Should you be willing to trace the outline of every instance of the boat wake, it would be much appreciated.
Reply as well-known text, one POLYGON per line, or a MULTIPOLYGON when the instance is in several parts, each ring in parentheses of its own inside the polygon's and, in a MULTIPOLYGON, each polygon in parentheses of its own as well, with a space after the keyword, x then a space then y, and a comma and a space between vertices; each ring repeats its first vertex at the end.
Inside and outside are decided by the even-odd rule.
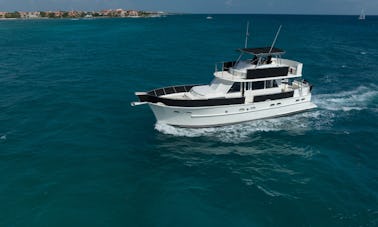
POLYGON ((333 94, 321 94, 313 96, 313 102, 318 105, 320 109, 323 109, 333 111, 342 111, 346 112, 354 110, 363 110, 371 107, 371 103, 378 98, 378 86, 370 88, 365 86, 359 86, 355 90, 347 91, 342 92, 333 94))
POLYGON ((216 138, 223 142, 234 143, 238 143, 248 141, 250 135, 259 132, 285 131, 296 134, 302 134, 307 131, 312 130, 326 130, 332 128, 335 118, 343 116, 338 112, 360 111, 372 107, 371 103, 378 98, 378 89, 361 86, 354 90, 331 94, 321 94, 314 96, 314 103, 318 105, 317 109, 307 112, 296 114, 291 116, 268 119, 257 120, 249 122, 227 126, 207 128, 180 128, 161 123, 156 123, 155 129, 164 134, 176 136, 191 137, 199 137, 203 136, 216 138))
POLYGON ((314 111, 312 112, 308 112, 297 114, 292 116, 268 119, 257 120, 249 122, 220 127, 204 128, 180 128, 161 123, 156 123, 155 129, 164 134, 176 136, 193 137, 199 137, 203 136, 212 137, 223 142, 232 143, 237 143, 249 141, 251 134, 259 132, 284 131, 289 131, 293 133, 300 134, 313 128, 321 129, 326 127, 331 124, 332 117, 334 117, 332 113, 324 113, 324 111, 314 111), (320 122, 319 119, 323 119, 320 122))

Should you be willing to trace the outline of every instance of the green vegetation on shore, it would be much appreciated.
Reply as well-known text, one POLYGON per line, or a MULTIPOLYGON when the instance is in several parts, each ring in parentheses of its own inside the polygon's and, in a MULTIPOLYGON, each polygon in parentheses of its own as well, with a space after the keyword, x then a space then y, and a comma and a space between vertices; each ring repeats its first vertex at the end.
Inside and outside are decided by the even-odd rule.
POLYGON ((9 12, 5 13, 4 18, 21 18, 21 14, 20 13, 16 11, 17 12, 9 12))

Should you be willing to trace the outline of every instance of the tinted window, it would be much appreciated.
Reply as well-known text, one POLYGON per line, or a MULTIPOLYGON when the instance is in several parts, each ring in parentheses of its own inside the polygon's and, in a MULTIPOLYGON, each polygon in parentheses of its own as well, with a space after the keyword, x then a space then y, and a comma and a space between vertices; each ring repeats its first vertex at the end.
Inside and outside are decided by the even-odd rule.
POLYGON ((266 80, 266 88, 272 88, 273 84, 272 85, 272 80, 268 80, 267 82, 266 80))
POLYGON ((259 81, 257 82, 253 82, 252 85, 252 90, 264 89, 264 81, 259 81))
POLYGON ((267 81, 266 82, 266 88, 269 88, 278 87, 278 86, 275 80, 269 80, 267 81))
POLYGON ((235 82, 237 83, 234 83, 228 93, 236 92, 240 92, 240 82, 235 82))

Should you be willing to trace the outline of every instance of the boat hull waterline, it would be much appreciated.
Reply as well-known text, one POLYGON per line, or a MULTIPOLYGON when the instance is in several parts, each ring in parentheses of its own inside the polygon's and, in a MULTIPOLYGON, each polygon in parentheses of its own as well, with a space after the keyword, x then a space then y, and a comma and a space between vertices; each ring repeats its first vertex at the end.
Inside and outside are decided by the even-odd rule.
POLYGON ((240 123, 256 120, 284 116, 306 111, 316 108, 317 106, 309 100, 311 100, 311 95, 307 96, 268 101, 257 103, 207 107, 181 107, 167 106, 157 103, 149 103, 149 105, 155 115, 157 122, 174 126, 182 127, 195 128, 214 127, 240 123))

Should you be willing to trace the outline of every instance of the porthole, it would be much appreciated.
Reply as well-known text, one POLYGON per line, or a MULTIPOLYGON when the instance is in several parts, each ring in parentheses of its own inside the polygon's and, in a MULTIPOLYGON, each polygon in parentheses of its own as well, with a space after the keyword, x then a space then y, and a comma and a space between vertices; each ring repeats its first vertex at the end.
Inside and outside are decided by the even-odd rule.
POLYGON ((297 99, 296 102, 297 102, 301 100, 297 99))
POLYGON ((174 111, 174 113, 181 113, 178 111, 174 111))
POLYGON ((281 105, 281 103, 277 103, 277 105, 281 105))
POLYGON ((270 106, 275 106, 275 104, 270 104, 270 106))

